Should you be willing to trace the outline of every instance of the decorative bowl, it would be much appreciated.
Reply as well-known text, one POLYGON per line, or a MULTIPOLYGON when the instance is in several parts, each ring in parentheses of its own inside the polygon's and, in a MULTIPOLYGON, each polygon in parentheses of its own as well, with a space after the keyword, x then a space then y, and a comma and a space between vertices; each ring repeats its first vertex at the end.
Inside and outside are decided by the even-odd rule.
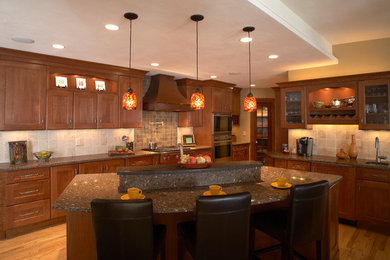
POLYGON ((211 166, 212 162, 206 163, 208 162, 199 164, 198 163, 194 164, 190 164, 188 163, 184 164, 179 162, 178 163, 181 167, 188 168, 192 168, 197 169, 202 168, 206 168, 211 166))
POLYGON ((324 105, 324 102, 322 101, 313 101, 313 107, 317 109, 321 109, 324 105))
POLYGON ((39 151, 41 152, 36 152, 32 154, 39 160, 46 161, 48 161, 52 154, 52 152, 48 151, 39 151))

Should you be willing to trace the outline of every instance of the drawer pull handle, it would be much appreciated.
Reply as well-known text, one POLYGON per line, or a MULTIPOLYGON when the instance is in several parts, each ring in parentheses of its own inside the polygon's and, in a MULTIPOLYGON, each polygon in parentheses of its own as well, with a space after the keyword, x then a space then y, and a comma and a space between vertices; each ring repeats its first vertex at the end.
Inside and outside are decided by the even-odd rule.
POLYGON ((23 217, 37 214, 39 211, 37 210, 35 211, 22 214, 19 214, 20 217, 23 217))
POLYGON ((39 176, 39 173, 31 173, 33 174, 28 174, 19 176, 19 179, 29 178, 30 177, 39 176))
POLYGON ((38 192, 40 190, 38 189, 34 189, 36 190, 32 190, 24 192, 19 192, 19 195, 24 195, 38 192))

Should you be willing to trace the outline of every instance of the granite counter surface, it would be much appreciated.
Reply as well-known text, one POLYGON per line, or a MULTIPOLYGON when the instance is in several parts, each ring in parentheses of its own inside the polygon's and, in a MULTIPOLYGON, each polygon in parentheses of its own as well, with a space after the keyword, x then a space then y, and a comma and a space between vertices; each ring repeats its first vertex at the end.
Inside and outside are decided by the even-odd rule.
POLYGON ((339 165, 355 167, 359 167, 379 169, 390 170, 390 161, 389 165, 385 165, 365 164, 368 162, 372 162, 375 160, 359 159, 355 160, 345 159, 338 159, 337 157, 313 155, 308 157, 302 156, 295 154, 289 154, 287 155, 280 152, 266 152, 266 154, 272 158, 288 160, 305 161, 315 163, 321 163, 339 165))
MULTIPOLYGON (((248 191, 252 194, 252 205, 256 205, 285 200, 289 194, 289 190, 282 190, 273 188, 270 183, 274 182, 276 178, 282 176, 286 177, 288 182, 293 184, 308 183, 323 180, 327 180, 333 185, 341 180, 340 176, 293 170, 263 166, 261 170, 262 181, 254 183, 246 183, 222 185, 223 189, 226 193, 234 193, 248 191)), ((53 206, 55 210, 62 210, 84 212, 90 212, 90 201, 95 198, 110 199, 119 199, 123 193, 118 193, 119 177, 115 174, 87 174, 83 175, 77 175, 59 197, 53 206)), ((196 198, 208 189, 207 185, 202 187, 153 190, 144 191, 145 197, 153 199, 154 213, 163 213, 190 212, 194 211, 196 198)))
MULTIPOLYGON (((88 162, 108 160, 115 159, 122 159, 146 156, 158 155, 162 153, 139 150, 141 151, 135 151, 133 155, 120 155, 110 156, 107 154, 95 154, 79 156, 66 157, 56 158, 52 158, 47 162, 35 160, 29 160, 27 163, 15 165, 11 165, 8 163, 0 163, 0 171, 10 171, 30 169, 37 168, 58 166, 62 165, 71 164, 83 163, 88 162)), ((189 148, 192 150, 210 149, 210 146, 198 146, 189 148)))

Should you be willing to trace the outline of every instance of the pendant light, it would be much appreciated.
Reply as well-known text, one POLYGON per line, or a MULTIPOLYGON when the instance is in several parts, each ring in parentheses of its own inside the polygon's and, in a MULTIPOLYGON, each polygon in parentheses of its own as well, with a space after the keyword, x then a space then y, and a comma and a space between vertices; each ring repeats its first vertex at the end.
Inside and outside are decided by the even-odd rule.
POLYGON ((129 87, 126 92, 123 96, 122 101, 122 108, 126 110, 136 110, 137 104, 137 98, 131 87, 131 53, 132 33, 132 20, 138 19, 138 15, 134 13, 128 12, 124 14, 124 17, 130 20, 130 35, 129 62, 129 87))
POLYGON ((243 30, 244 31, 248 33, 248 37, 249 53, 249 92, 247 96, 244 101, 244 111, 249 112, 253 112, 257 110, 257 106, 256 99, 253 95, 251 89, 252 85, 251 78, 251 53, 250 44, 252 39, 250 37, 250 32, 254 31, 255 29, 254 27, 250 26, 246 27, 244 27, 243 30))
POLYGON ((190 102, 191 102, 191 109, 194 110, 200 110, 204 109, 205 103, 205 99, 198 86, 198 22, 203 20, 204 19, 203 15, 197 14, 191 16, 191 20, 195 21, 196 23, 196 88, 193 94, 192 94, 190 102))

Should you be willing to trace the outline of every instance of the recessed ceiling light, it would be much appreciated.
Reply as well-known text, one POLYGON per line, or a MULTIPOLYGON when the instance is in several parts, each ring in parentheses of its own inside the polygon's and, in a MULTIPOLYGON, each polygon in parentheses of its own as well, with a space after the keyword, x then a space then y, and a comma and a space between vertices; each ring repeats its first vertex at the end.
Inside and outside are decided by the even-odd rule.
POLYGON ((159 63, 152 63, 149 65, 156 67, 160 66, 159 65, 159 63))
POLYGON ((12 37, 11 39, 14 41, 21 43, 31 44, 35 42, 35 41, 29 38, 19 37, 12 37))
POLYGON ((251 42, 252 40, 252 38, 248 37, 244 37, 239 40, 244 43, 251 42))
POLYGON ((278 57, 278 55, 274 54, 273 55, 269 55, 268 58, 271 59, 277 59, 278 57))
POLYGON ((107 30, 115 31, 119 29, 120 28, 116 25, 112 24, 106 24, 105 27, 107 30))
POLYGON ((229 72, 229 75, 240 75, 240 72, 229 72))
POLYGON ((218 77, 216 75, 212 75, 211 74, 210 78, 214 79, 218 77))
POLYGON ((249 85, 252 87, 253 87, 257 86, 254 84, 249 85))
POLYGON ((64 49, 64 45, 58 44, 53 44, 52 47, 58 49, 64 49))

